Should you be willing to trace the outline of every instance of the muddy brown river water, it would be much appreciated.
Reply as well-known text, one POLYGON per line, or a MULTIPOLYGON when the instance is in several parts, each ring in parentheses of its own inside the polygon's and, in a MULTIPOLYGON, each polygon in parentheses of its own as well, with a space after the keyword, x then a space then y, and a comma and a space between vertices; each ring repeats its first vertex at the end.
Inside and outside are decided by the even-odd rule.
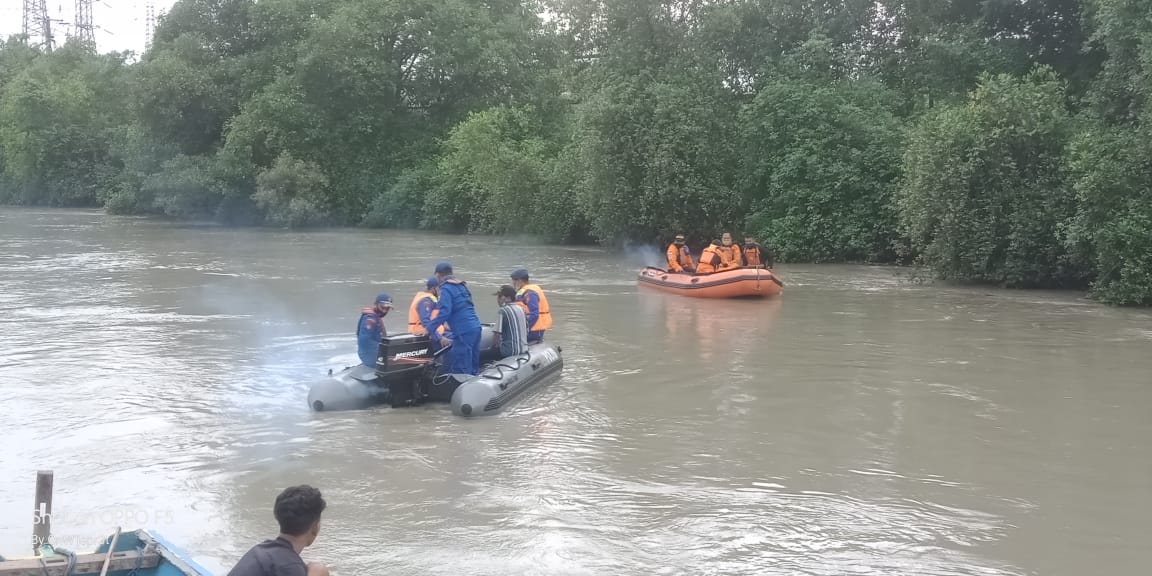
MULTIPOLYGON (((54 538, 61 547, 87 551, 117 526, 156 529, 222 576, 250 545, 276 533, 271 501, 287 485, 309 482, 322 490, 329 505, 318 541, 304 556, 326 562, 340 575, 674 574, 697 575, 1146 575, 1152 538, 1152 316, 1146 311, 1105 308, 1076 294, 917 285, 891 267, 782 265, 785 294, 771 301, 705 301, 654 293, 634 284, 639 261, 593 248, 536 247, 523 241, 360 230, 301 232, 220 229, 79 211, 3 209, 0 222, 0 555, 29 555, 35 470, 55 470, 54 538), (548 293, 565 362, 563 377, 496 418, 457 419, 444 407, 314 414, 306 406, 308 384, 331 369, 354 363, 357 312, 381 289, 390 292, 403 310, 436 262, 446 258, 473 289, 483 321, 495 320, 495 290, 513 268, 525 265, 548 293)), ((406 313, 387 318, 390 331, 403 331, 406 313)))

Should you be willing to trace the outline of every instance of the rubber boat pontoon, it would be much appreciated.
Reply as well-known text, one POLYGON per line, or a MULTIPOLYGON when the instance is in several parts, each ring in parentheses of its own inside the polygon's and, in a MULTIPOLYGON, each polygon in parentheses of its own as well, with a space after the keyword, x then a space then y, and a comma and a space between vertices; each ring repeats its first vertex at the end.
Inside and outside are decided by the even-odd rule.
POLYGON ((442 373, 444 349, 432 355, 428 335, 398 334, 382 338, 375 368, 362 365, 347 368, 313 384, 308 395, 309 406, 316 411, 356 410, 386 404, 394 408, 418 406, 427 403, 450 403, 453 414, 468 417, 496 414, 562 370, 563 364, 560 348, 548 342, 533 343, 524 354, 502 358, 490 323, 483 326, 481 341, 481 372, 477 375, 442 373))
POLYGON ((671 272, 663 269, 649 266, 639 273, 637 280, 640 285, 666 292, 690 297, 707 298, 733 298, 766 297, 780 294, 784 283, 770 271, 762 267, 748 267, 702 275, 671 272))

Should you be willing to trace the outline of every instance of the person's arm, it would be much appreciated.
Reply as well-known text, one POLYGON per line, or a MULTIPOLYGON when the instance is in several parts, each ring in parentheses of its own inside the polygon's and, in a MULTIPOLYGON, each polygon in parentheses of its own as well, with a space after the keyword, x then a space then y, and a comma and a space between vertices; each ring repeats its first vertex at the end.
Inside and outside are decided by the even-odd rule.
POLYGON ((500 347, 502 339, 504 338, 505 326, 507 325, 509 312, 504 305, 498 309, 498 316, 497 321, 493 327, 494 342, 496 347, 500 347))
POLYGON ((431 316, 434 306, 431 298, 426 297, 417 304, 417 312, 420 323, 430 335, 435 333, 432 329, 428 329, 432 320, 431 316))
POLYGON ((761 255, 761 262, 765 267, 769 269, 773 268, 774 260, 773 256, 763 245, 757 244, 761 255))
POLYGON ((533 326, 539 317, 539 298, 535 291, 527 291, 524 296, 524 301, 527 309, 526 320, 529 327, 533 326))
POLYGON ((428 324, 424 325, 426 329, 430 335, 435 333, 439 326, 445 323, 452 312, 453 302, 454 298, 447 284, 440 289, 440 296, 436 308, 439 312, 438 316, 434 319, 430 319, 428 324))
POLYGON ((358 328, 358 334, 360 339, 377 339, 382 327, 382 321, 374 315, 364 314, 361 319, 358 328))
POLYGON ((493 333, 498 335, 504 332, 503 329, 507 322, 508 313, 504 306, 500 306, 498 309, 498 317, 496 322, 492 329, 493 333))
POLYGON ((526 321, 526 314, 516 316, 515 319, 519 325, 517 328, 519 328, 519 334, 518 338, 522 343, 526 345, 527 341, 527 335, 529 331, 529 326, 526 321))
POLYGON ((719 250, 715 251, 720 261, 718 266, 716 266, 716 272, 725 271, 734 268, 732 261, 732 253, 730 247, 721 246, 719 250))
POLYGON ((667 250, 666 255, 668 270, 672 272, 681 272, 682 268, 679 262, 680 251, 676 245, 672 243, 667 250))

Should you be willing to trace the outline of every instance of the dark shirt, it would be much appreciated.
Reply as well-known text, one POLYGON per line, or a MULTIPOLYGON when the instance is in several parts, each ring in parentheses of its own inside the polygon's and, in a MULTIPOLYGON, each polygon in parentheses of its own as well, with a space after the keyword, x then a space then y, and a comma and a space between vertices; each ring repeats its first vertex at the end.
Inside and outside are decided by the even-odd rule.
POLYGON ((307 576, 307 566, 295 549, 290 541, 278 536, 275 540, 267 540, 253 547, 240 559, 227 576, 307 576))

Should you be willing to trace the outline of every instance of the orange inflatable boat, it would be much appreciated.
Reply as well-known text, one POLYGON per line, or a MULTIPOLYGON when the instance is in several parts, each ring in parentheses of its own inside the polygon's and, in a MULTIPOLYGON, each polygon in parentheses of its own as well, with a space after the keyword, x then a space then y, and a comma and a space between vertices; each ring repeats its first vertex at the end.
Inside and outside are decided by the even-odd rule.
POLYGON ((670 272, 656 267, 646 267, 638 276, 638 284, 665 292, 700 298, 731 298, 766 297, 781 294, 783 283, 771 271, 761 267, 748 267, 709 274, 698 275, 670 272))

